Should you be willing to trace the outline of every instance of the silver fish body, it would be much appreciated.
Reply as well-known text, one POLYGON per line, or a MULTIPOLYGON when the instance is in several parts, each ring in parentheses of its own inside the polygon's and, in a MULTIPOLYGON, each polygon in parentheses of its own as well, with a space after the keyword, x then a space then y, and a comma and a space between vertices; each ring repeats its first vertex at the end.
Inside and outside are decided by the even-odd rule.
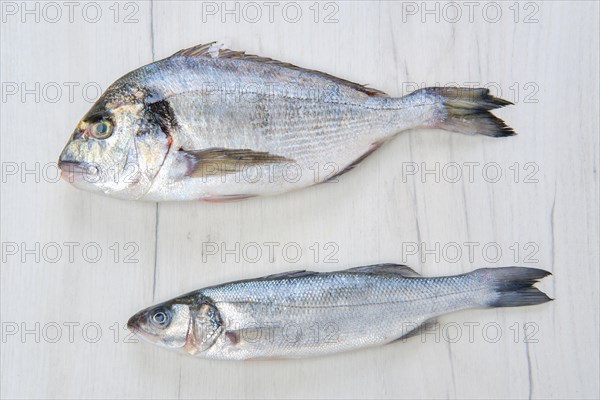
POLYGON ((532 286, 538 280, 550 274, 540 269, 514 267, 478 270, 463 275, 429 278, 421 277, 407 267, 393 264, 382 264, 329 273, 321 273, 301 271, 230 283, 199 290, 139 312, 129 320, 128 327, 146 339, 159 345, 204 358, 230 360, 309 357, 386 344, 410 335, 426 322, 441 315, 468 308, 521 306, 539 304, 550 300, 545 294, 532 286), (168 322, 164 327, 156 323, 154 316, 157 312, 163 313, 168 322))
POLYGON ((383 143, 398 133, 410 128, 433 127, 467 133, 477 133, 495 137, 513 135, 513 131, 488 111, 511 103, 494 97, 485 89, 449 88, 425 88, 401 98, 392 98, 379 91, 325 74, 264 58, 205 45, 181 51, 172 56, 130 72, 110 86, 78 125, 59 159, 63 175, 78 187, 122 198, 157 201, 170 200, 198 200, 221 201, 281 193, 323 182, 350 169, 383 143))

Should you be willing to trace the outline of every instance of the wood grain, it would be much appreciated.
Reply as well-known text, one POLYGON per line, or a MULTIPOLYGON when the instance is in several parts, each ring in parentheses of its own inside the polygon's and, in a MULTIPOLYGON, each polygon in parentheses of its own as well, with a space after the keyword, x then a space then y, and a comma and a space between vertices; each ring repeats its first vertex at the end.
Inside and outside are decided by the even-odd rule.
POLYGON ((440 14, 423 14, 421 2, 319 2, 317 23, 312 2, 297 3, 303 14, 297 23, 288 22, 280 12, 290 2, 282 2, 269 23, 268 9, 258 1, 262 17, 258 22, 245 3, 238 3, 240 21, 223 12, 221 2, 142 2, 116 3, 120 12, 116 23, 113 2, 98 3, 103 15, 97 23, 85 21, 80 12, 89 3, 80 3, 70 23, 64 3, 57 23, 48 7, 39 22, 2 4, 1 49, 1 136, 2 177, 1 202, 2 267, 0 273, 2 335, 0 365, 1 398, 599 398, 599 320, 598 89, 599 7, 597 2, 518 2, 518 22, 510 3, 502 3, 498 22, 487 22, 481 11, 490 4, 481 2, 469 22, 468 7, 459 2, 463 14, 457 21, 445 3, 427 3, 440 14), (230 48, 267 56, 370 85, 397 97, 415 87, 474 82, 491 87, 516 104, 498 112, 520 135, 498 140, 431 130, 404 132, 339 181, 280 196, 225 204, 136 203, 101 197, 44 176, 43 167, 55 161, 77 121, 91 105, 79 89, 94 84, 104 88, 125 72, 189 46, 220 39, 230 48), (239 363, 206 361, 175 354, 144 343, 131 343, 123 326, 129 316, 147 305, 211 284, 302 268, 325 271, 378 262, 405 262, 425 275, 457 274, 482 266, 526 265, 544 267, 555 274, 540 286, 557 301, 532 308, 470 311, 443 317, 440 322, 450 336, 457 325, 463 331, 458 340, 431 337, 334 356, 307 360, 239 363), (96 263, 80 251, 86 245, 103 250, 96 263), (22 93, 22 88, 34 88, 38 81, 40 99, 22 93), (64 89, 61 98, 55 102, 52 91, 53 82, 64 89), (38 259, 21 251, 39 244, 38 259), (70 261, 66 242, 79 243, 70 261), (263 255, 254 263, 255 253, 242 253, 258 247, 263 255), (440 174, 422 174, 423 168, 435 169, 438 162, 440 174), (39 163, 39 175, 22 173, 39 163), (473 340, 468 340, 468 323, 475 323, 473 340), (72 100, 65 85, 77 82, 72 100), (272 261, 266 243, 277 243, 272 261), (222 250, 237 248, 240 260, 222 250), (323 22, 333 10, 336 23, 323 22), (463 176, 453 183, 457 164, 463 176), (297 262, 292 254, 295 247, 302 248, 297 262), (57 245, 63 254, 52 262, 57 245), (469 165, 475 168, 472 180, 467 176, 469 165), (62 335, 53 344, 57 324, 62 335), (73 339, 69 338, 68 323, 73 323, 73 339), (131 251, 135 262, 124 262, 131 251), (103 331, 94 343, 97 326, 103 331), (127 15, 138 22, 123 23, 127 15), (7 174, 16 164, 19 173, 7 174), (493 183, 498 169, 503 176, 493 183), (503 251, 496 261, 494 249, 503 251), (502 331, 495 342, 496 326, 502 331))

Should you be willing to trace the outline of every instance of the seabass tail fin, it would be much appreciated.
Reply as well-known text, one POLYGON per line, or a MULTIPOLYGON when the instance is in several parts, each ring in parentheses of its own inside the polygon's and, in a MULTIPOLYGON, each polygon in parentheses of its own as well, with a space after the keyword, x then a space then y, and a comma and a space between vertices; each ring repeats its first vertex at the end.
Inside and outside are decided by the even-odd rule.
POLYGON ((521 267, 505 267, 503 268, 489 268, 479 269, 473 272, 489 289, 486 294, 481 300, 481 306, 486 307, 512 307, 534 305, 541 304, 553 300, 533 285, 541 279, 552 274, 549 272, 541 269, 521 267))
POLYGON ((422 96, 426 99, 439 105, 434 114, 433 119, 427 122, 425 126, 433 127, 451 131, 469 134, 480 134, 493 137, 500 137, 516 135, 515 131, 502 120, 494 115, 490 111, 513 103, 503 99, 497 98, 491 95, 488 89, 478 88, 433 87, 417 90, 409 96, 422 96))

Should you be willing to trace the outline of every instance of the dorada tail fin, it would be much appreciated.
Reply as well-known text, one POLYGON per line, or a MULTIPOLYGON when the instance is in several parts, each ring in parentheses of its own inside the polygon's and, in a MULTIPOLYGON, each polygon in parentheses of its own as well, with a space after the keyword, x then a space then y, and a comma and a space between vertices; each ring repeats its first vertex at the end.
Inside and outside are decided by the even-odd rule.
POLYGON ((492 114, 490 110, 500 108, 514 103, 493 96, 488 89, 480 88, 434 87, 429 87, 417 91, 412 94, 423 95, 427 98, 431 98, 441 105, 434 117, 426 126, 468 134, 479 134, 494 137, 502 137, 515 135, 517 133, 501 119, 492 114))

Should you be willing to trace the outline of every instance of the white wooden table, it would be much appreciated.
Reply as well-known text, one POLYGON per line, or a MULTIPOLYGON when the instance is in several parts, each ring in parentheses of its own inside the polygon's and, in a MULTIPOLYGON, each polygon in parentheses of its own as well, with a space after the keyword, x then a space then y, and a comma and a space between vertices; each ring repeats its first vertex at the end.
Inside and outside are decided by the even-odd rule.
POLYGON ((1 398, 599 398, 598 296, 599 268, 598 173, 599 6, 597 2, 448 3, 382 2, 277 3, 165 2, 2 2, 1 51, 1 241, 1 398), (500 140, 429 130, 403 133, 337 182, 277 197, 224 204, 162 204, 126 202, 79 191, 56 178, 56 159, 77 122, 102 90, 124 73, 186 47, 214 40, 223 41, 228 47, 278 59, 371 85, 395 96, 407 94, 410 88, 449 84, 488 86, 516 104, 498 112, 520 135, 500 140), (546 268, 555 274, 540 285, 556 302, 529 308, 468 311, 442 317, 438 334, 381 347, 316 359, 264 362, 212 362, 179 355, 145 343, 133 343, 123 325, 131 314, 146 306, 203 286, 301 268, 326 271, 379 262, 404 262, 425 275, 457 274, 484 266, 526 265, 546 268))

